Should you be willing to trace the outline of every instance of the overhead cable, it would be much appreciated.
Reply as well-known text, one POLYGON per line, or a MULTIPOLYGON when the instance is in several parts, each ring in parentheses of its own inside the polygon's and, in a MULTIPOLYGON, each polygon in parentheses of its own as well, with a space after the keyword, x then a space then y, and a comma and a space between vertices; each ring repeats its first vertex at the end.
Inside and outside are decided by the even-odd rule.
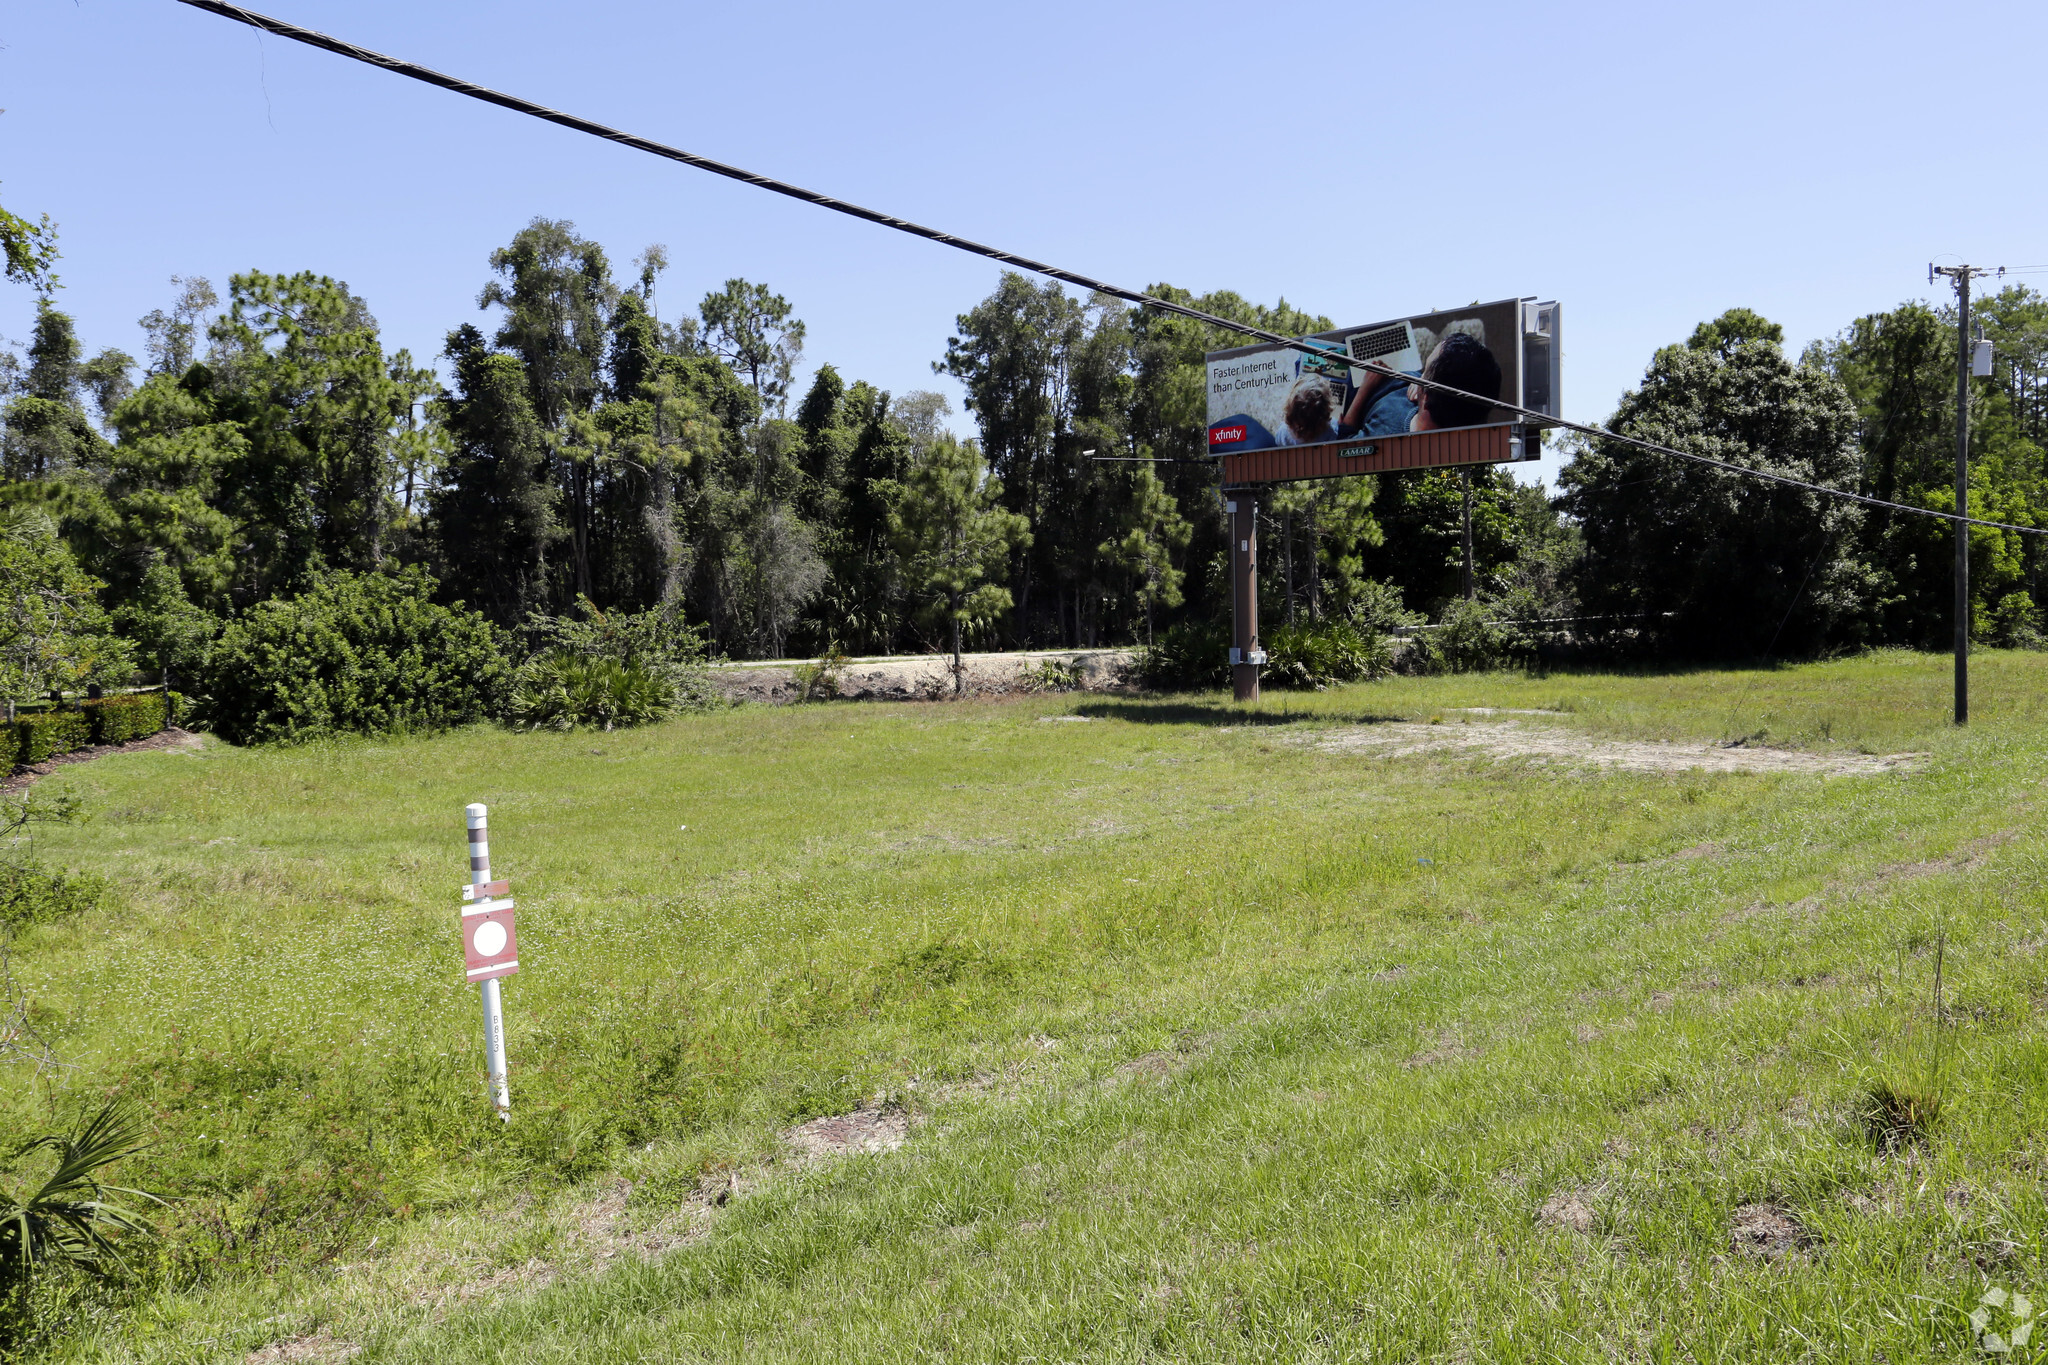
MULTIPOLYGON (((183 4, 279 36, 456 93, 797 200, 1144 307, 1153 308, 1306 354, 1328 358, 1327 348, 1207 312, 1165 298, 1122 287, 645 138, 455 77, 220 0, 177 0, 183 4)), ((1991 521, 1876 498, 1691 453, 1464 391, 1435 380, 1406 375, 1379 364, 1353 364, 1428 390, 1483 403, 1545 426, 1554 426, 1783 485, 1895 511, 2028 534, 2048 535, 2048 529, 1991 521)))

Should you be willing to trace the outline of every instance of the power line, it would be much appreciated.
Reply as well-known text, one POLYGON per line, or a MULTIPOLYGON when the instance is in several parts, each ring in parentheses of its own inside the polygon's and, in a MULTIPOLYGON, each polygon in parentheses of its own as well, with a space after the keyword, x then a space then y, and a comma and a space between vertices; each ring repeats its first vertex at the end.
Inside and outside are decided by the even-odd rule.
MULTIPOLYGON (((765 190, 1141 306, 1150 307, 1313 356, 1328 358, 1329 351, 1305 341, 1093 278, 610 127, 219 0, 177 0, 193 8, 450 91, 765 190)), ((1412 385, 1507 411, 1515 416, 1791 487, 1910 514, 2028 534, 2048 535, 2048 529, 1991 521, 1876 498, 1702 456, 1474 394, 1434 380, 1409 376, 1380 364, 1352 362, 1357 366, 1412 385)))

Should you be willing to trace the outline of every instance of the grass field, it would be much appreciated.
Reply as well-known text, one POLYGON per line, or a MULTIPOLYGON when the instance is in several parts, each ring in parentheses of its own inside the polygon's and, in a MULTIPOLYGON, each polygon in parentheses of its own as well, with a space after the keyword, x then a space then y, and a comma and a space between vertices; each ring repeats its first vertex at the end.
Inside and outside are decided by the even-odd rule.
POLYGON ((2038 787, 2048 771, 2048 656, 1980 654, 1969 730, 1949 728, 1946 660, 1891 653, 1774 671, 1398 679, 1241 708, 1212 697, 743 709, 620 734, 516 735, 484 728, 414 741, 113 757, 48 780, 83 797, 92 821, 37 836, 44 857, 113 879, 113 904, 86 919, 31 931, 13 962, 67 1068, 48 1084, 15 1073, 0 1123, 32 1133, 116 1086, 144 1104, 160 1143, 118 1177, 179 1196, 161 1256, 123 1293, 60 1292, 58 1358, 165 1361, 354 1358, 364 1361, 1951 1360, 1976 1350, 1962 1316, 1993 1285, 2047 1298, 2048 1047, 2036 1020, 2048 987, 2038 787), (1464 723, 1466 706, 1542 710, 1516 722, 1591 735, 1928 755, 1915 771, 1868 777, 1610 772, 1463 756, 1378 757, 1319 745, 1330 732, 1395 719, 1464 723), (462 805, 490 804, 494 865, 519 897, 522 972, 505 985, 515 1121, 487 1115, 475 990, 463 984, 453 905, 465 872, 462 805), (776 1135, 809 1119, 865 1108, 910 1119, 900 1150, 800 1161, 776 1135), (1873 1136, 1866 1097, 1887 1086, 1944 1102, 1925 1138, 1873 1136))

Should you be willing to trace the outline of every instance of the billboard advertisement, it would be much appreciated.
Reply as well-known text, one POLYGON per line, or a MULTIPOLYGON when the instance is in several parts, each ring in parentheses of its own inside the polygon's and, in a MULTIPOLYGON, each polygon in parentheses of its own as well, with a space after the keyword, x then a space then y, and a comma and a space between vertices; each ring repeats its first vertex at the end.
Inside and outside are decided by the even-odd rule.
POLYGON ((1559 311, 1557 303, 1524 298, 1418 315, 1305 337, 1317 354, 1268 343, 1210 353, 1207 358, 1208 448, 1212 454, 1340 443, 1419 432, 1525 421, 1501 407, 1426 390, 1402 377, 1433 379, 1461 390, 1554 416, 1558 413, 1559 311), (1364 362, 1386 367, 1393 375, 1364 366, 1364 362))

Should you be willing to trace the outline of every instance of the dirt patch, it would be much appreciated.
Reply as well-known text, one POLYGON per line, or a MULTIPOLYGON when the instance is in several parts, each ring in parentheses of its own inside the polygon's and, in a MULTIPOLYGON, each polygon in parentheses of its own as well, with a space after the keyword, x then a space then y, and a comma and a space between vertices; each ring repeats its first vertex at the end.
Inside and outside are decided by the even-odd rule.
POLYGON ((1400 1064, 1406 1069, 1417 1069, 1457 1060, 1482 1056, 1481 1050, 1467 1047, 1454 1035, 1444 1034, 1435 1046, 1412 1055, 1400 1064))
POLYGON ((322 1332, 273 1343, 251 1352, 244 1358, 247 1365, 280 1365, 284 1362, 335 1362, 347 1360, 360 1353, 361 1347, 322 1332))
MULTIPOLYGON (((960 692, 970 696, 1006 696, 1057 690, 1100 692, 1127 690, 1137 653, 1131 650, 964 654, 960 692), (1061 673, 1072 686, 1047 687, 1047 672, 1061 673)), ((847 700, 895 701, 946 700, 956 695, 950 655, 926 655, 856 659, 840 670, 835 697, 847 700)), ((795 671, 807 661, 776 661, 768 663, 718 666, 710 670, 711 682, 728 700, 780 704, 798 700, 795 671)))
POLYGON ((891 1107, 858 1110, 848 1114, 817 1118, 783 1132, 780 1136, 784 1142, 798 1149, 804 1159, 815 1160, 855 1154, 889 1152, 901 1147, 907 1138, 909 1122, 904 1110, 891 1107))
POLYGON ((1566 1230, 1585 1235, 1593 1234, 1597 1226, 1597 1215, 1591 1204, 1594 1192, 1589 1190, 1556 1193, 1544 1202, 1537 1214, 1538 1226, 1566 1230))
POLYGON ((1810 1239, 1799 1222, 1783 1210, 1769 1204, 1749 1204, 1737 1207, 1731 1221, 1731 1238, 1738 1251, 1757 1258, 1774 1261, 1805 1248, 1810 1239))
POLYGON ((153 751, 197 751, 207 742, 204 736, 175 727, 171 727, 150 736, 118 745, 97 745, 64 753, 38 764, 28 766, 0 780, 0 792, 12 792, 24 789, 63 766, 120 754, 153 751))
POLYGON ((1924 765, 1927 754, 1872 755, 1849 753, 1825 754, 1744 746, 1615 740, 1554 726, 1532 726, 1513 721, 1448 725, 1390 722, 1323 732, 1312 741, 1323 751, 1390 757, 1417 755, 1471 755, 1526 760, 1539 765, 1586 766, 1612 770, 1667 773, 1693 771, 1810 774, 1832 777, 1911 771, 1924 765))

